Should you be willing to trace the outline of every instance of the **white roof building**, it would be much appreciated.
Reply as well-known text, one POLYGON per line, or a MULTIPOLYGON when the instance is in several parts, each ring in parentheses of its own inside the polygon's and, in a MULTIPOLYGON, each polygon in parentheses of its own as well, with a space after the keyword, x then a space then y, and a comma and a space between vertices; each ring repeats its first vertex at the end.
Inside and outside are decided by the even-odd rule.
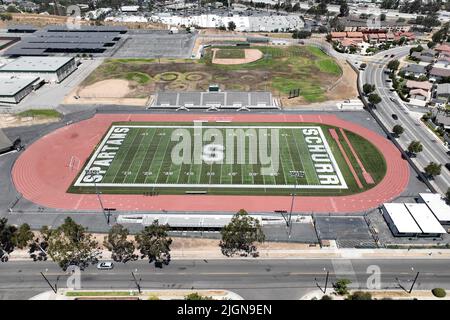
POLYGON ((383 206, 383 213, 387 221, 389 226, 395 235, 411 235, 423 233, 403 203, 385 203, 383 206))
POLYGON ((426 204, 422 203, 405 203, 404 205, 408 210, 422 231, 422 232, 426 234, 435 235, 446 234, 445 230, 430 210, 426 204))
POLYGON ((122 6, 121 9, 122 12, 137 12, 139 10, 139 6, 122 6))
POLYGON ((446 224, 450 223, 450 206, 446 204, 445 200, 441 198, 440 194, 426 193, 420 193, 419 196, 420 202, 425 203, 439 221, 446 224))

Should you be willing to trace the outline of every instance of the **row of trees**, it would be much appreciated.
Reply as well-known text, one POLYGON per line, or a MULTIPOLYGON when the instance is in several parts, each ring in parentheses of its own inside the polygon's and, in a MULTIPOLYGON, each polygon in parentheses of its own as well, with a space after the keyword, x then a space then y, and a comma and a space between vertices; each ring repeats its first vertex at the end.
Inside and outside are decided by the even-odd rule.
MULTIPOLYGON (((371 105, 375 106, 382 101, 381 97, 378 94, 374 93, 375 89, 375 85, 369 84, 367 83, 363 85, 363 90, 364 94, 368 96, 368 100, 371 105)), ((428 178, 432 178, 441 174, 442 165, 434 162, 430 162, 424 169, 424 171, 428 178)), ((409 143, 407 150, 408 156, 413 157, 417 156, 417 154, 423 151, 423 146, 420 141, 413 141, 409 143)), ((392 129, 392 131, 397 138, 401 136, 404 132, 404 128, 400 124, 396 124, 392 129)), ((391 73, 398 69, 399 65, 398 60, 394 60, 389 62, 388 67, 391 71, 391 73)))
MULTIPOLYGON (((83 270, 89 265, 97 263, 101 255, 102 249, 99 243, 85 227, 75 222, 72 218, 68 217, 63 224, 53 230, 45 226, 35 235, 28 224, 23 224, 19 228, 8 224, 6 218, 0 219, 0 255, 1 261, 7 261, 11 252, 16 248, 27 249, 33 261, 45 261, 49 257, 59 265, 64 271, 74 265, 83 270)), ((160 225, 156 219, 151 225, 147 226, 133 238, 130 234, 128 229, 119 224, 113 226, 103 240, 103 247, 111 251, 111 256, 114 261, 124 263, 141 259, 148 259, 149 263, 155 263, 155 265, 169 264, 171 257, 170 255, 172 240, 168 235, 169 225, 160 225)), ((262 243, 265 239, 259 220, 249 216, 247 212, 242 209, 232 217, 231 222, 221 230, 222 239, 219 245, 223 254, 228 257, 236 255, 258 257, 256 242, 262 243)))

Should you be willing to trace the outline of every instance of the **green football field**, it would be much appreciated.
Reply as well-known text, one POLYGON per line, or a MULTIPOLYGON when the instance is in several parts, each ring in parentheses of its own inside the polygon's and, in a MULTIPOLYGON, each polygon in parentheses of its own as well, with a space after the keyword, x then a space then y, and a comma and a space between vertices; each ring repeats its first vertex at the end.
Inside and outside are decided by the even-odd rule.
POLYGON ((294 192, 306 195, 341 195, 364 191, 373 186, 382 179, 386 170, 384 158, 374 146, 356 134, 346 131, 347 137, 365 168, 374 179, 375 184, 367 184, 362 175, 362 171, 347 142, 337 128, 340 143, 363 186, 358 186, 348 164, 337 143, 332 137, 329 130, 333 127, 311 123, 234 123, 226 122, 204 123, 191 123, 116 123, 112 125, 83 166, 69 191, 77 193, 92 193, 100 190, 104 193, 131 194, 177 194, 196 193, 219 194, 285 195, 294 192))

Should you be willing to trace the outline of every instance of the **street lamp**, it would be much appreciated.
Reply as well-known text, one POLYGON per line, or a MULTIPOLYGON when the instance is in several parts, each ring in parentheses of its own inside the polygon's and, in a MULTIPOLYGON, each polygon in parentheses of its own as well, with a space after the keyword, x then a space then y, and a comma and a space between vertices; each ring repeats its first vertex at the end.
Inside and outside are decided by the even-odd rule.
MULTIPOLYGON (((94 180, 94 183, 95 191, 103 213, 107 222, 108 226, 110 226, 110 216, 111 214, 109 209, 107 214, 100 196, 101 192, 99 192, 98 187, 96 182, 94 180)), ((98 170, 87 169, 85 170, 86 174, 97 174, 98 172, 98 170)))
POLYGON ((289 239, 291 237, 292 223, 291 223, 293 207, 294 207, 294 202, 296 193, 297 181, 298 178, 303 178, 305 175, 304 171, 300 171, 296 170, 297 171, 290 171, 289 174, 292 177, 294 177, 294 192, 292 193, 292 197, 290 211, 288 221, 289 231, 288 235, 289 239))
POLYGON ((322 291, 322 287, 321 289, 319 282, 318 284, 317 278, 315 278, 317 288, 318 286, 320 290, 325 294, 326 294, 328 284, 329 274, 329 270, 327 270, 324 266, 323 271, 326 272, 325 285, 324 289, 322 291))

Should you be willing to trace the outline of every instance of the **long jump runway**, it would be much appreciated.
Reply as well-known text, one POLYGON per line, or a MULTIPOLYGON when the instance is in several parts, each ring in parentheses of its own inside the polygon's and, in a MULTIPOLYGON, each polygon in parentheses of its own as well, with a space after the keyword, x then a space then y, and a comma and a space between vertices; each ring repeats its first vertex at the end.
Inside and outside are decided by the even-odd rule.
MULTIPOLYGON (((341 119, 334 115, 258 115, 250 114, 228 115, 180 114, 101 114, 89 119, 59 129, 43 137, 28 147, 15 163, 12 172, 13 181, 18 191, 27 199, 43 207, 68 210, 101 210, 99 200, 96 194, 74 194, 67 191, 96 146, 112 123, 121 121, 146 122, 191 122, 195 120, 245 122, 300 122, 318 123, 340 127, 356 133, 369 141, 379 149, 385 157, 387 168, 386 175, 379 184, 365 192, 346 196, 297 196, 294 207, 294 212, 323 213, 349 213, 369 210, 400 195, 407 185, 409 178, 409 168, 406 161, 402 159, 399 151, 385 138, 361 126, 341 119)), ((252 212, 272 212, 276 210, 290 210, 291 196, 208 195, 164 195, 154 196, 115 194, 102 194, 101 198, 104 207, 127 211, 208 211, 235 212, 242 208, 252 212)))

